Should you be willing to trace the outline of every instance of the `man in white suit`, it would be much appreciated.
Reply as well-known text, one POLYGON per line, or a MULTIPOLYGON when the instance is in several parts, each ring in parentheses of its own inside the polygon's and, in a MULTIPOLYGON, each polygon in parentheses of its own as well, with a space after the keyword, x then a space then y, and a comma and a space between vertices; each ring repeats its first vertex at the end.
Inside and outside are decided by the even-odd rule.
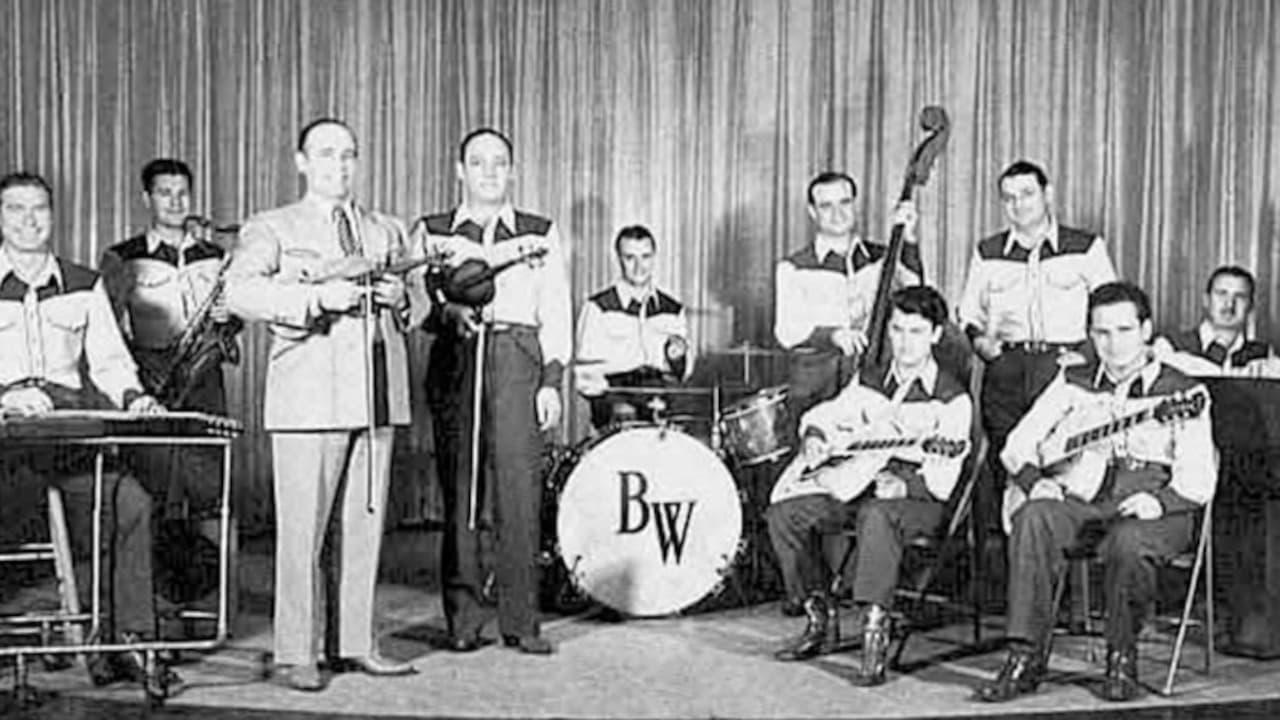
POLYGON ((372 611, 394 427, 410 423, 404 331, 409 308, 403 280, 390 274, 376 275, 367 291, 336 268, 350 268, 366 261, 375 268, 404 259, 406 234, 400 221, 362 208, 353 201, 352 188, 357 166, 357 146, 352 130, 339 120, 324 118, 310 123, 300 134, 295 162, 307 185, 303 199, 289 205, 259 213, 247 221, 228 272, 227 305, 240 317, 269 323, 272 339, 266 384, 264 422, 272 437, 277 539, 274 653, 277 680, 297 690, 321 690, 326 684, 320 670, 326 613, 321 552, 331 517, 336 524, 337 632, 336 663, 377 676, 413 673, 412 666, 390 662, 378 656, 372 634, 372 611), (372 298, 373 311, 367 322, 362 297, 372 298))

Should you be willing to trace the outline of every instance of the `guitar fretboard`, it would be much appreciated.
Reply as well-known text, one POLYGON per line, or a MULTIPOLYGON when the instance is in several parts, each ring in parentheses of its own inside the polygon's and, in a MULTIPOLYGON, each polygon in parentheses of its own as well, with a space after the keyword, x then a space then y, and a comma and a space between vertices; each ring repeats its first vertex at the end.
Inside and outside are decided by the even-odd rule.
POLYGON ((840 451, 832 453, 832 457, 847 457, 863 451, 893 448, 910 446, 920 442, 920 438, 887 438, 856 441, 840 451))

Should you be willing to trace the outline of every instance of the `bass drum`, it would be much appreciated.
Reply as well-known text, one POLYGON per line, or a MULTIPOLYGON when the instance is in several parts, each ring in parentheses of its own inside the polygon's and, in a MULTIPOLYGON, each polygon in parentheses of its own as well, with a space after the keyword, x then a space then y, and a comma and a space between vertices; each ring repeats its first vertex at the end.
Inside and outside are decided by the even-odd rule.
POLYGON ((556 525, 557 551, 575 586, 602 603, 631 616, 659 616, 675 613, 697 602, 722 583, 740 551, 742 508, 734 479, 718 456, 706 445, 675 428, 653 426, 624 428, 591 444, 572 469, 560 493, 556 525))

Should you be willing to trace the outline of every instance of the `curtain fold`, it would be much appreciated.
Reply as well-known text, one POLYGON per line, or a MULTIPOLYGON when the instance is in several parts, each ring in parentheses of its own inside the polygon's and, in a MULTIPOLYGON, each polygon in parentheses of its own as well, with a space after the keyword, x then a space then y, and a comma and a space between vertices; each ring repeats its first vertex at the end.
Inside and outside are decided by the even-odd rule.
MULTIPOLYGON (((645 223, 659 239, 659 281, 692 307, 695 343, 704 355, 742 341, 771 343, 773 263, 806 241, 805 184, 818 170, 847 169, 857 178, 864 233, 882 238, 909 153, 921 138, 916 117, 925 104, 943 105, 953 121, 951 143, 918 197, 927 278, 956 300, 975 240, 1002 227, 994 176, 1011 161, 1025 156, 1048 167, 1062 221, 1103 232, 1121 273, 1151 291, 1160 328, 1195 323, 1206 274, 1217 263, 1239 262, 1259 275, 1258 331, 1266 337, 1280 332, 1280 252, 1275 243, 1280 147, 1274 98, 1280 95, 1280 13, 1269 0, 703 0, 181 0, 11 0, 0 5, 0 170, 29 169, 46 174, 56 187, 56 248, 93 266, 104 248, 144 228, 137 173, 146 160, 166 154, 186 159, 196 172, 195 208, 226 223, 292 200, 301 190, 292 159, 297 129, 320 114, 341 117, 353 126, 360 140, 362 201, 409 220, 457 201, 456 143, 470 127, 488 123, 509 132, 516 144, 518 204, 558 220, 569 246, 575 304, 615 278, 611 236, 625 224, 645 223)), ((236 460, 242 511, 249 525, 269 523, 270 459, 259 415, 267 336, 249 331, 245 364, 230 371, 231 406, 250 428, 236 460)), ((418 398, 414 428, 399 438, 402 475, 393 520, 437 517, 437 494, 422 466, 430 454, 427 412, 418 398)), ((423 377, 427 337, 412 338, 414 376, 423 377)))

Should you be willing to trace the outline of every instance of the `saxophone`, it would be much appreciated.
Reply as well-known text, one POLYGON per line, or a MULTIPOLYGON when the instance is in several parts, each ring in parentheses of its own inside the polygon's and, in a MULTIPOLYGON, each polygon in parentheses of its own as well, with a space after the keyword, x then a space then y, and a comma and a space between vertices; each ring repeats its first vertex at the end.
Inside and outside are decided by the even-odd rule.
POLYGON ((181 408, 200 380, 223 363, 239 364, 240 351, 235 337, 243 327, 242 321, 233 317, 224 322, 217 321, 212 314, 225 291, 226 275, 232 256, 228 252, 220 263, 215 281, 209 294, 191 318, 174 344, 167 365, 160 369, 145 373, 142 379, 149 392, 166 407, 172 409, 181 408))

